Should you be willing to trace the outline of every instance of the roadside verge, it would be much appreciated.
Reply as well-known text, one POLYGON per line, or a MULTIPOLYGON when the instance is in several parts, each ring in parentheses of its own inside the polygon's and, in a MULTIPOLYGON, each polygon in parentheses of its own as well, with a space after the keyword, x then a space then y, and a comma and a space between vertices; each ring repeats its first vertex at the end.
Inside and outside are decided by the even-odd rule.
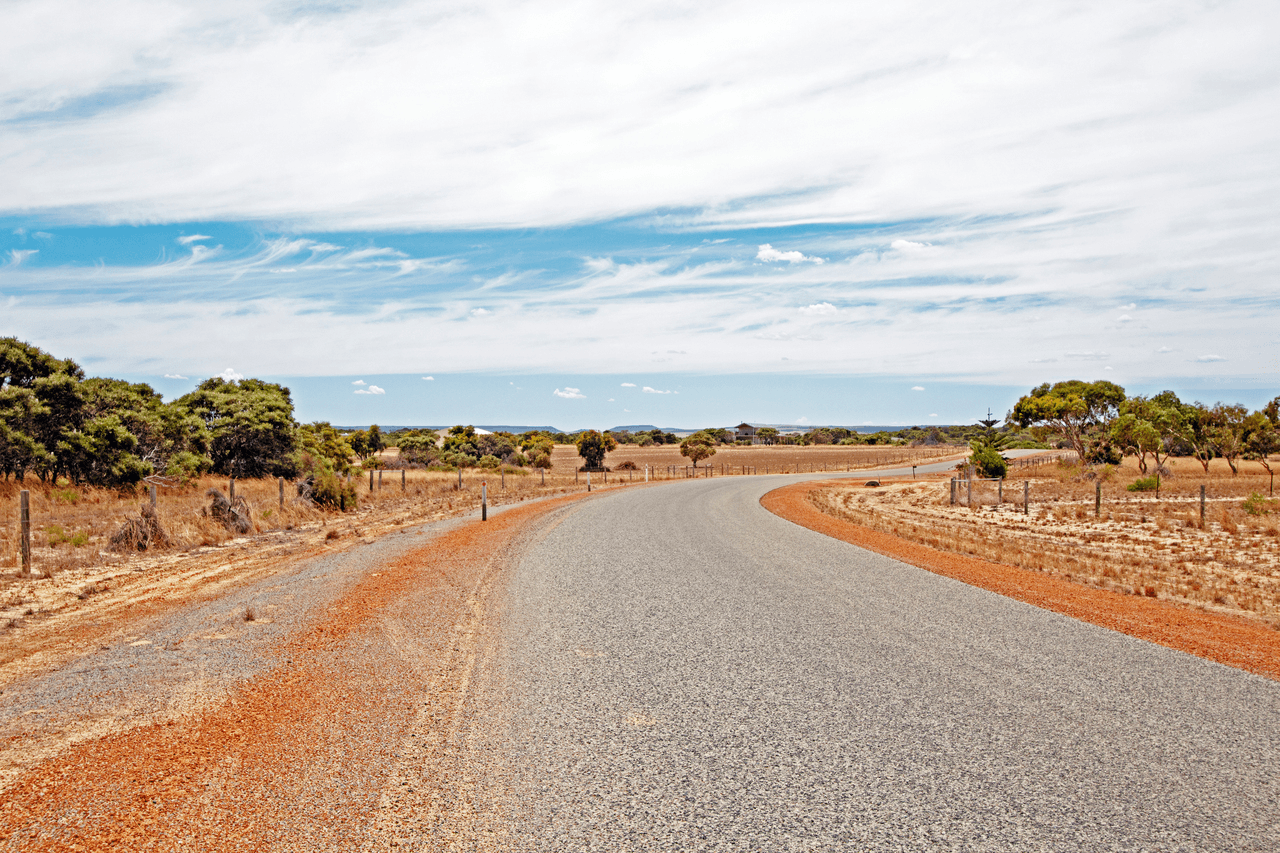
POLYGON ((1033 605, 1219 663, 1280 680, 1280 632, 1243 619, 1184 608, 1166 602, 1093 588, 1038 572, 938 550, 871 529, 823 512, 809 498, 813 492, 831 484, 827 481, 797 483, 768 492, 759 502, 765 509, 800 526, 923 569, 1033 605))

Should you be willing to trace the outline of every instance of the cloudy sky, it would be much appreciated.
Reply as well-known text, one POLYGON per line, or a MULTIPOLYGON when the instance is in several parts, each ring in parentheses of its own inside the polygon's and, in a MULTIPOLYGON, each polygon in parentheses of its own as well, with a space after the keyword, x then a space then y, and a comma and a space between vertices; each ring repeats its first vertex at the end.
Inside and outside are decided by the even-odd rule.
POLYGON ((291 384, 301 417, 347 423, 546 423, 568 428, 636 423, 688 425, 737 421, 871 423, 970 422, 1044 380, 1109 378, 1136 392, 1175 388, 1186 397, 1258 404, 1280 392, 1280 48, 1280 7, 1268 2, 879 3, 329 2, 10 2, 0 69, 0 331, 80 361, 90 373, 147 381, 171 396, 214 374, 257 376, 291 384))

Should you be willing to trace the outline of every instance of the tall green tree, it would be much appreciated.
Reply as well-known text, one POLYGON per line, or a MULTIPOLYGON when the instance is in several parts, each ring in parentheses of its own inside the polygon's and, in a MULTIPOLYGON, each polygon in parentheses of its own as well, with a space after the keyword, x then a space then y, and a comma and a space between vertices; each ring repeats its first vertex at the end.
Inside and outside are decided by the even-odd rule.
POLYGON ((221 474, 240 477, 253 477, 271 475, 293 475, 295 468, 292 458, 297 436, 297 425, 293 418, 293 406, 289 388, 255 379, 229 381, 215 376, 203 382, 192 392, 175 401, 184 411, 200 419, 208 433, 210 455, 214 470, 221 474))
POLYGON ((1239 404, 1226 404, 1219 402, 1209 410, 1208 435, 1217 454, 1226 460, 1233 474, 1239 475, 1239 458, 1245 449, 1248 437, 1248 408, 1239 404))
POLYGON ((1019 399, 1011 413, 1011 419, 1024 428, 1036 424, 1046 425, 1061 436, 1084 461, 1099 461, 1109 454, 1108 430, 1126 396, 1122 386, 1103 380, 1090 383, 1077 380, 1069 380, 1051 384, 1045 383, 1019 399))
POLYGON ((587 430, 579 434, 576 443, 579 456, 583 459, 586 467, 590 469, 598 469, 604 467, 605 454, 617 448, 617 441, 608 433, 602 433, 595 430, 587 430))

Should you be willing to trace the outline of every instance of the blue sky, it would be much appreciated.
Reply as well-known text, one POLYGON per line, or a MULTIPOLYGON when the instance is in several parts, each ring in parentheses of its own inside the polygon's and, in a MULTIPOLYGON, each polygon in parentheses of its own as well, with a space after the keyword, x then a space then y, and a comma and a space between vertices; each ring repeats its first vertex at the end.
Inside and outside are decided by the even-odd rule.
POLYGON ((569 428, 635 423, 695 425, 725 421, 876 423, 969 422, 1044 380, 1109 378, 1134 391, 1176 390, 1186 397, 1260 404, 1280 392, 1277 232, 1280 191, 1280 54, 1268 38, 1280 13, 1268 3, 891 4, 798 3, 783 16, 769 3, 436 3, 83 3, 14 2, 0 83, 0 330, 79 361, 92 373, 151 382, 169 396, 221 372, 287 382, 303 417, 345 423, 542 422, 569 428))

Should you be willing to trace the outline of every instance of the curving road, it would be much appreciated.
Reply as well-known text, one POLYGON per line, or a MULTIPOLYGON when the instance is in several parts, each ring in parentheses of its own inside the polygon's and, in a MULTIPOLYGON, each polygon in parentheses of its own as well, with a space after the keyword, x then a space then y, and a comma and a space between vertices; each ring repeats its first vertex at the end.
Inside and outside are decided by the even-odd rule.
POLYGON ((797 477, 705 479, 609 494, 573 506, 530 548, 511 579, 502 629, 505 703, 512 710, 501 749, 513 769, 504 783, 520 805, 515 846, 532 850, 1278 850, 1280 841, 1280 684, 1012 601, 821 536, 771 515, 757 503, 762 494, 797 477))

